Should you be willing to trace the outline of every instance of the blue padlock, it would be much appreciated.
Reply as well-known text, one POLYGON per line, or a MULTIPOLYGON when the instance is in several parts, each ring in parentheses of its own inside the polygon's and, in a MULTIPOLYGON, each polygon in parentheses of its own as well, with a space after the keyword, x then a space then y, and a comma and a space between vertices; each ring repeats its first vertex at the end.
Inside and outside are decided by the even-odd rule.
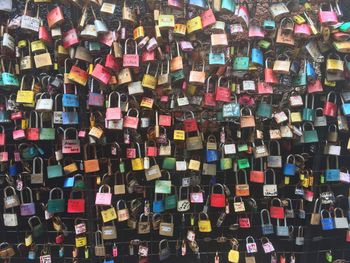
POLYGON ((321 212, 321 220, 322 230, 330 230, 334 229, 334 225, 333 218, 331 216, 330 212, 328 210, 322 209, 321 212), (324 213, 326 212, 328 217, 324 217, 324 213))
POLYGON ((295 164, 295 159, 294 155, 289 155, 287 158, 286 162, 283 168, 283 174, 286 176, 295 176, 296 172, 296 168, 297 168, 295 164), (290 163, 290 159, 292 158, 292 163, 290 163))
POLYGON ((206 4, 204 0, 189 0, 188 4, 191 6, 203 9, 206 7, 206 4))
POLYGON ((253 47, 252 49, 251 58, 251 62, 256 65, 263 66, 264 63, 263 58, 263 54, 261 50, 259 48, 253 47))
POLYGON ((308 60, 306 63, 306 73, 308 81, 315 81, 317 79, 317 75, 313 66, 308 60))
POLYGON ((28 259, 31 260, 35 260, 36 258, 36 251, 34 250, 30 250, 28 253, 28 259))
POLYGON ((79 124, 78 112, 74 109, 74 111, 63 111, 62 114, 62 123, 65 125, 75 124, 79 124))
POLYGON ((106 259, 102 262, 105 263, 114 263, 114 260, 112 259, 106 259))
POLYGON ((74 184, 75 178, 73 177, 67 177, 66 179, 65 177, 64 184, 64 188, 70 188, 74 186, 74 184))
POLYGON ((16 163, 12 160, 10 161, 9 170, 9 175, 11 176, 15 176, 17 173, 17 167, 16 163))
POLYGON ((207 162, 214 162, 218 160, 218 154, 217 150, 208 150, 207 148, 206 153, 206 158, 207 162))
POLYGON ((153 202, 152 211, 155 213, 161 213, 165 211, 165 203, 164 199, 160 200, 157 200, 157 194, 155 194, 155 200, 153 202))
POLYGON ((340 181, 340 171, 338 167, 338 156, 336 156, 334 157, 336 161, 336 167, 334 169, 330 169, 330 160, 329 162, 330 156, 327 156, 327 168, 324 172, 325 178, 327 182, 333 182, 340 181))
POLYGON ((62 106, 65 107, 79 107, 79 100, 77 95, 75 94, 68 94, 64 93, 62 99, 62 106))

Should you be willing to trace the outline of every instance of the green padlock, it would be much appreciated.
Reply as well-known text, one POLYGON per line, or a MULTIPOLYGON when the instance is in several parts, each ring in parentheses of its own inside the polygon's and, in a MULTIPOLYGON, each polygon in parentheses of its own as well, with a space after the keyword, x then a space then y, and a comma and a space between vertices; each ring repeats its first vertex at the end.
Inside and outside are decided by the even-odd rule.
POLYGON ((177 199, 176 190, 175 186, 172 186, 173 192, 170 192, 172 193, 166 195, 165 200, 165 209, 168 210, 175 209, 177 206, 177 199))
POLYGON ((332 262, 333 260, 332 252, 331 251, 327 251, 325 255, 325 257, 327 261, 328 262, 332 262))
POLYGON ((250 168, 250 164, 248 158, 242 158, 244 159, 239 159, 237 160, 237 164, 239 169, 243 169, 250 168))
POLYGON ((185 75, 184 70, 177 70, 179 71, 173 72, 170 73, 171 77, 171 81, 175 83, 185 79, 185 75))
POLYGON ((248 145, 246 144, 239 144, 237 147, 238 152, 244 152, 248 151, 248 145))
POLYGON ((176 166, 176 158, 172 157, 165 157, 163 161, 162 168, 168 170, 174 170, 176 166))
POLYGON ((224 11, 234 13, 235 11, 235 2, 232 0, 222 0, 221 3, 221 11, 224 11))
POLYGON ((305 105, 303 109, 303 113, 302 115, 303 121, 309 121, 313 122, 315 118, 314 100, 314 96, 313 94, 306 94, 305 97, 305 105), (311 96, 311 106, 308 107, 309 101, 309 95, 311 96))
POLYGON ((307 84, 307 80, 306 65, 306 61, 305 59, 303 66, 303 68, 299 70, 299 71, 298 75, 294 76, 292 80, 292 86, 297 87, 306 86, 307 84))
POLYGON ((346 33, 350 32, 350 22, 344 22, 339 28, 340 31, 342 32, 346 32, 346 33))
POLYGON ((94 42, 90 41, 92 42, 89 41, 89 51, 92 52, 97 52, 101 51, 101 44, 98 42, 94 42))
POLYGON ((47 209, 49 213, 57 213, 64 212, 65 210, 65 200, 63 195, 63 191, 61 188, 57 187, 56 187, 52 189, 51 190, 49 194, 49 199, 47 205, 47 209), (58 191, 59 193, 59 198, 53 199, 52 200, 52 195, 54 191, 58 191))
POLYGON ((82 174, 78 174, 74 175, 74 188, 81 189, 85 189, 85 182, 84 178, 82 174))
POLYGON ((266 30, 275 30, 276 28, 276 22, 273 20, 264 20, 263 24, 263 28, 266 30))
POLYGON ((45 225, 43 224, 38 216, 33 216, 28 219, 28 223, 32 231, 33 237, 36 238, 37 238, 45 234, 47 230, 45 225), (33 222, 34 224, 33 220, 36 220, 37 222, 38 223, 34 225, 33 222))
POLYGON ((271 45, 271 43, 269 41, 265 40, 261 40, 258 42, 258 46, 263 49, 269 49, 271 45))
POLYGON ((264 118, 269 118, 269 120, 272 116, 272 96, 270 96, 270 100, 269 104, 266 100, 266 96, 263 96, 261 101, 257 109, 257 111, 256 115, 259 117, 264 118))

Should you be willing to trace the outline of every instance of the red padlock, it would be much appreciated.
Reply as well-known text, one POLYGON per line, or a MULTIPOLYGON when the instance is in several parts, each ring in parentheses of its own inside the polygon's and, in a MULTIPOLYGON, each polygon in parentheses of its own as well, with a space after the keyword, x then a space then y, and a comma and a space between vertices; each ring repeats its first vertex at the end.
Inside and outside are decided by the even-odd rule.
POLYGON ((171 127, 172 125, 172 117, 169 115, 160 114, 159 117, 159 126, 171 127))
POLYGON ((128 111, 126 116, 124 117, 123 126, 125 128, 137 129, 139 121, 139 112, 138 110, 134 108, 130 108, 128 111), (135 111, 136 112, 136 116, 131 116, 129 115, 131 111, 135 111))
POLYGON ((46 27, 42 24, 41 24, 39 28, 39 39, 45 43, 47 45, 52 45, 53 41, 51 34, 49 33, 46 27))
POLYGON ((29 126, 26 131, 26 136, 27 140, 32 141, 38 141, 39 139, 39 120, 38 113, 34 110, 35 111, 31 111, 29 119, 29 126), (34 113, 35 121, 35 127, 34 127, 32 114, 34 113))
MULTIPOLYGON (((94 79, 98 81, 104 85, 108 85, 109 81, 111 77, 111 75, 107 68, 102 65, 103 64, 97 63, 94 68, 91 74, 91 75, 94 79)), ((94 61, 101 61, 101 58, 99 58, 94 61)))
POLYGON ((57 6, 50 11, 49 11, 47 15, 47 19, 48 25, 50 29, 55 27, 60 24, 64 22, 64 16, 62 11, 60 7, 61 6, 57 6))
POLYGON ((121 68, 121 63, 119 63, 117 58, 113 55, 112 54, 112 48, 110 52, 110 53, 106 55, 105 62, 105 67, 114 72, 119 72, 121 68))
POLYGON ((197 121, 194 116, 194 113, 191 111, 186 111, 184 117, 183 125, 185 132, 193 132, 198 131, 198 128, 197 121), (190 118, 187 118, 188 116, 187 112, 188 113, 191 115, 190 118))
POLYGON ((142 62, 146 63, 147 62, 151 62, 156 60, 156 55, 154 50, 150 51, 144 50, 142 53, 142 62))
POLYGON ((248 218, 246 214, 243 218, 243 216, 239 217, 239 227, 242 228, 250 228, 251 226, 249 216, 248 218))
POLYGON ((0 138, 0 146, 4 146, 6 141, 6 139, 5 130, 3 126, 1 124, 0 129, 1 129, 0 138))
POLYGON ((273 198, 271 201, 270 210, 270 214, 271 218, 280 219, 284 219, 285 215, 284 208, 283 208, 281 200, 278 198, 273 198), (279 206, 275 206, 273 205, 274 201, 278 201, 279 202, 279 206))
POLYGON ((80 41, 78 36, 78 32, 74 27, 63 34, 62 41, 64 48, 68 49, 70 47, 76 45, 78 45, 80 41))
POLYGON ((123 67, 139 68, 139 57, 137 49, 137 45, 136 41, 130 38, 129 38, 125 41, 125 45, 123 59, 123 67), (135 54, 128 54, 127 52, 128 43, 129 41, 133 41, 134 42, 135 50, 135 54))
POLYGON ((204 94, 204 106, 209 107, 214 107, 216 106, 215 95, 214 93, 210 92, 210 80, 212 77, 213 76, 209 76, 207 79, 207 85, 206 92, 204 94))
POLYGON ((325 8, 325 4, 324 4, 320 6, 318 16, 319 16, 319 20, 321 24, 328 26, 334 25, 338 23, 338 19, 337 14, 333 9, 332 5, 330 3, 328 10, 324 10, 325 8))
POLYGON ((10 115, 11 120, 15 120, 13 121, 19 120, 23 118, 23 113, 20 111, 15 112, 11 113, 11 117, 10 115))
POLYGON ((75 189, 71 191, 69 199, 68 198, 67 211, 69 213, 84 213, 85 211, 85 205, 84 192, 81 190, 75 189), (80 198, 75 199, 73 196, 74 193, 79 193, 80 191, 81 195, 80 198))
POLYGON ((212 186, 210 198, 210 204, 212 207, 221 208, 225 207, 226 203, 226 201, 224 189, 223 185, 217 183, 212 186), (221 193, 214 193, 215 187, 220 187, 221 189, 221 193))
POLYGON ((337 115, 337 96, 335 92, 332 91, 328 93, 326 101, 324 103, 323 111, 325 116, 334 117, 338 116, 337 115), (335 96, 333 102, 330 101, 331 95, 335 96))
POLYGON ((307 85, 307 91, 308 93, 312 93, 323 92, 323 87, 321 81, 318 79, 317 78, 315 82, 309 82, 307 85))
POLYGON ((349 228, 346 232, 346 242, 350 242, 350 230, 349 228))
POLYGON ((266 83, 271 84, 278 84, 279 82, 279 81, 276 74, 274 73, 272 68, 269 68, 269 60, 272 58, 267 58, 265 61, 264 78, 266 83))
POLYGON ((145 149, 146 156, 152 157, 156 157, 158 152, 158 147, 157 149, 156 142, 153 140, 148 140, 145 145, 146 151, 145 149))
POLYGON ((62 234, 58 234, 55 239, 55 243, 58 244, 62 244, 64 241, 64 235, 62 234))
MULTIPOLYGON (((216 101, 225 102, 231 102, 231 91, 230 87, 228 87, 221 86, 221 82, 222 76, 218 79, 218 84, 216 88, 215 95, 215 99, 216 101)), ((228 85, 229 86, 229 82, 228 85)))

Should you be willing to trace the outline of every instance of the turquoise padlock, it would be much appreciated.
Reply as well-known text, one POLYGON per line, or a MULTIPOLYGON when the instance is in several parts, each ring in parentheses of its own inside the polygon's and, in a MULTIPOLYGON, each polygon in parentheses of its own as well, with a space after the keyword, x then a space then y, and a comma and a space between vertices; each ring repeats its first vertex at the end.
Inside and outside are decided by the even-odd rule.
POLYGON ((270 100, 269 104, 265 99, 267 97, 263 96, 261 101, 257 109, 257 113, 255 114, 259 117, 264 118, 271 118, 272 116, 272 106, 271 102, 272 98, 270 95, 270 100))
POLYGON ((314 126, 312 122, 305 122, 302 127, 303 129, 303 137, 304 143, 314 143, 319 141, 318 136, 318 134, 314 127, 314 126), (306 126, 308 125, 311 126, 312 129, 310 130, 306 130, 306 126))
POLYGON ((243 56, 242 52, 241 54, 240 51, 240 47, 237 48, 237 54, 233 61, 233 69, 239 71, 247 71, 249 68, 249 63, 250 59, 249 56, 250 48, 250 44, 248 41, 247 53, 246 51, 246 56, 243 56))
POLYGON ((53 178, 62 177, 63 175, 63 169, 62 165, 58 162, 57 164, 51 164, 55 161, 55 157, 53 156, 48 159, 47 174, 48 178, 53 178))
POLYGON ((346 103, 341 95, 342 104, 341 106, 343 114, 346 116, 349 116, 350 114, 350 103, 346 103))
POLYGON ((306 94, 305 97, 305 102, 303 110, 303 114, 302 115, 303 121, 309 121, 314 122, 315 118, 314 100, 314 95, 312 94, 306 94), (309 106, 309 96, 311 96, 311 106, 309 106))
POLYGON ((19 82, 17 78, 14 74, 7 72, 3 72, 2 75, 2 81, 4 86, 10 88, 18 88, 19 86, 19 82))
POLYGON ((340 31, 343 32, 347 33, 350 32, 350 22, 344 22, 339 28, 340 31))
POLYGON ((170 192, 172 193, 166 195, 165 200, 165 210, 169 210, 174 209, 177 207, 177 199, 176 190, 175 186, 173 186, 171 187, 174 192, 170 192))
POLYGON ((236 6, 234 1, 232 0, 222 0, 221 3, 221 10, 224 11, 231 12, 231 13, 235 12, 235 10, 236 6))
POLYGON ((239 118, 240 116, 240 105, 241 104, 237 103, 237 97, 234 93, 233 96, 234 100, 231 101, 233 102, 227 103, 226 102, 223 106, 222 115, 224 118, 239 118))
POLYGON ((172 72, 170 73, 171 77, 171 81, 175 83, 185 79, 185 74, 183 70, 179 70, 175 72, 172 72))
POLYGON ((209 65, 214 66, 220 66, 225 65, 226 61, 225 62, 225 57, 224 53, 213 53, 211 49, 210 51, 209 56, 209 65))
POLYGON ((308 60, 306 63, 306 68, 307 80, 310 81, 315 81, 317 79, 317 75, 315 70, 312 64, 308 60))
POLYGON ((275 30, 276 28, 276 22, 273 20, 264 20, 263 24, 263 28, 268 31, 275 30))

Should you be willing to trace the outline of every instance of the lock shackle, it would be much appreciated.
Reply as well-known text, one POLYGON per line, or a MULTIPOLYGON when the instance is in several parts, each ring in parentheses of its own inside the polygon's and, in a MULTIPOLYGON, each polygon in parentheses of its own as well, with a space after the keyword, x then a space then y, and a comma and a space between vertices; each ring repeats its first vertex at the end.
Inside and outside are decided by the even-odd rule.
POLYGON ((139 222, 143 222, 142 221, 145 216, 147 220, 146 222, 150 222, 150 215, 148 214, 147 216, 145 213, 141 213, 139 217, 139 222))
POLYGON ((262 139, 257 139, 253 141, 252 144, 253 147, 256 147, 255 142, 256 141, 258 140, 261 141, 261 145, 259 146, 264 146, 265 144, 264 145, 264 140, 262 139))
POLYGON ((103 243, 102 235, 102 231, 101 230, 97 230, 94 235, 95 237, 95 243, 96 247, 98 245, 103 245, 101 246, 105 245, 103 243))
POLYGON ((287 205, 286 208, 291 208, 289 209, 293 210, 293 204, 291 199, 289 198, 284 198, 284 201, 287 201, 287 205))
POLYGON ((327 213, 327 218, 332 218, 330 211, 325 209, 322 209, 320 213, 321 219, 324 219, 324 213, 327 213))
MULTIPOLYGON (((161 171, 161 178, 158 178, 161 179, 162 178, 164 173, 166 173, 164 174, 168 177, 166 179, 171 181, 171 175, 169 171, 167 170, 162 169, 161 171)), ((157 163, 155 157, 152 157, 153 160, 156 165, 157 163)))
POLYGON ((337 132, 337 125, 336 124, 332 124, 328 126, 328 132, 337 132))
POLYGON ((328 101, 329 102, 331 98, 332 94, 334 97, 334 102, 332 103, 336 104, 337 102, 337 94, 333 91, 332 91, 328 93, 327 96, 326 101, 328 101))
POLYGON ((292 164, 295 164, 295 156, 292 154, 291 154, 287 156, 286 163, 290 163, 290 159, 292 159, 292 164))
POLYGON ((309 95, 311 96, 311 109, 315 108, 314 107, 314 95, 312 94, 307 94, 305 96, 305 104, 304 108, 308 108, 308 101, 309 95))
POLYGON ((268 144, 268 149, 271 155, 272 151, 272 145, 271 145, 272 143, 276 145, 277 145, 277 155, 281 155, 280 144, 278 140, 270 140, 268 144))
MULTIPOLYGON (((283 219, 283 226, 286 227, 287 227, 287 220, 285 216, 283 219)), ((280 220, 282 219, 278 219, 276 220, 277 222, 277 227, 281 226, 280 225, 280 220)))
POLYGON ((303 237, 304 235, 304 227, 303 226, 299 226, 298 228, 297 237, 303 237))
POLYGON ((137 44, 135 40, 131 38, 127 38, 129 39, 126 39, 124 49, 124 54, 128 54, 127 52, 128 42, 131 41, 134 43, 135 50, 135 54, 138 55, 137 44))
POLYGON ((127 116, 131 116, 129 114, 132 112, 136 112, 136 116, 134 117, 139 117, 139 110, 135 108, 130 108, 127 112, 127 116))
POLYGON ((78 132, 76 128, 71 127, 64 129, 63 138, 63 139, 67 139, 67 134, 70 130, 71 131, 75 132, 75 136, 76 135, 74 139, 78 140, 78 132))
POLYGON ((224 194, 224 186, 222 184, 218 183, 214 184, 213 183, 211 190, 211 194, 213 194, 216 187, 220 187, 221 189, 221 194, 224 194))
POLYGON ((189 187, 185 187, 181 186, 179 188, 179 200, 184 200, 189 198, 189 187), (185 188, 186 188, 186 198, 185 199, 181 199, 183 195, 182 194, 182 189, 185 188))
POLYGON ((283 207, 281 199, 280 199, 276 197, 274 198, 272 198, 270 202, 270 206, 275 206, 273 205, 275 201, 279 202, 279 207, 283 207))
POLYGON ((49 128, 54 128, 53 121, 53 114, 50 112, 41 112, 40 115, 40 128, 44 128, 43 120, 44 114, 50 114, 51 117, 49 118, 51 123, 51 127, 49 128))
POLYGON ((161 219, 160 217, 161 222, 166 222, 167 218, 169 219, 170 217, 170 223, 173 223, 174 219, 173 221, 173 214, 169 213, 163 213, 165 214, 161 214, 161 219))
MULTIPOLYGON (((334 155, 333 158, 334 156, 336 165, 335 169, 338 169, 339 167, 339 160, 338 156, 334 155)), ((328 155, 326 161, 327 159, 327 169, 331 168, 330 167, 330 157, 331 157, 333 156, 328 155)))
POLYGON ((316 117, 320 117, 324 116, 323 112, 323 108, 316 108, 315 111, 315 115, 316 117), (322 115, 321 116, 317 116, 317 115, 320 110, 322 113, 322 115))
POLYGON ((252 243, 256 243, 254 238, 252 238, 254 237, 250 235, 246 237, 246 242, 247 244, 252 243), (248 242, 251 241, 253 242, 248 242))
POLYGON ((273 180, 272 181, 275 186, 276 182, 276 177, 275 170, 273 168, 269 168, 265 170, 264 175, 265 175, 264 178, 264 182, 265 186, 267 183, 267 179, 269 171, 272 175, 273 180))
POLYGON ((311 130, 315 130, 314 125, 312 122, 307 122, 303 123, 302 127, 303 131, 306 131, 307 125, 310 126, 311 126, 311 130))
MULTIPOLYGON (((59 100, 57 100, 61 97, 62 98, 63 96, 63 94, 61 93, 57 93, 59 94, 56 94, 54 101, 54 111, 58 111, 58 102, 59 100)), ((59 101, 61 101, 61 107, 63 111, 62 104, 62 99, 59 101)))
POLYGON ((86 221, 88 220, 80 217, 76 217, 74 220, 74 225, 79 225, 77 224, 83 222, 84 224, 86 223, 82 221, 86 221))
POLYGON ((333 212, 334 212, 334 218, 339 218, 337 214, 338 211, 340 211, 340 216, 341 214, 340 218, 344 218, 345 216, 344 217, 344 212, 342 208, 338 207, 336 207, 333 212))
POLYGON ((340 56, 336 53, 334 52, 332 52, 328 54, 327 59, 327 60, 330 59, 335 59, 341 61, 341 60, 340 56))
POLYGON ((37 220, 39 224, 36 225, 40 225, 42 224, 41 219, 37 216, 31 216, 28 220, 28 224, 32 230, 34 229, 32 221, 35 220, 37 220))
POLYGON ((108 184, 104 184, 100 186, 98 192, 101 193, 111 193, 111 188, 108 184), (107 192, 105 192, 105 190, 107 187, 107 192))
MULTIPOLYGON (((170 70, 170 64, 169 59, 166 59, 167 63, 166 61, 167 65, 167 72, 164 74, 169 74, 170 70)), ((160 75, 163 75, 163 69, 164 65, 162 64, 164 63, 162 60, 161 65, 161 70, 160 75)))
POLYGON ((116 205, 117 210, 119 210, 122 208, 120 208, 121 202, 124 208, 123 209, 127 209, 127 205, 125 201, 126 200, 121 199, 119 200, 118 201, 116 205))
POLYGON ((265 225, 264 216, 265 213, 266 215, 267 221, 270 226, 271 224, 271 220, 270 213, 268 209, 262 209, 260 212, 260 217, 262 225, 265 225))
POLYGON ((87 160, 90 156, 91 152, 90 151, 91 147, 93 150, 93 155, 94 153, 93 158, 96 159, 97 159, 97 154, 96 145, 94 144, 87 144, 89 143, 85 144, 83 150, 84 148, 84 159, 87 160))
POLYGON ((235 204, 235 202, 238 202, 243 202, 243 200, 241 196, 234 196, 233 200, 235 204), (237 200, 238 200, 239 201, 237 201, 237 200))
POLYGON ((203 193, 204 192, 202 187, 200 187, 202 186, 198 184, 190 187, 192 188, 191 192, 197 192, 195 193, 202 192, 203 193), (198 188, 198 192, 197 190, 198 188))
POLYGON ((168 248, 169 247, 168 240, 167 239, 163 239, 159 241, 159 245, 158 245, 159 247, 159 251, 162 249, 162 245, 165 244, 167 245, 164 247, 163 248, 168 248))
POLYGON ((33 203, 33 199, 32 192, 31 188, 30 188, 27 186, 23 188, 21 192, 20 190, 20 193, 21 203, 24 204, 24 201, 23 192, 26 191, 28 192, 29 200, 31 201, 28 203, 33 203))
POLYGON ((119 96, 118 97, 118 102, 117 107, 120 108, 121 102, 121 97, 120 93, 116 91, 113 91, 109 94, 108 99, 108 107, 111 108, 112 100, 113 95, 119 96))
POLYGON ((173 43, 177 44, 176 45, 177 56, 181 56, 180 53, 179 44, 177 40, 173 41, 170 43, 170 59, 173 59, 173 55, 172 50, 173 43))
POLYGON ((202 215, 204 215, 205 220, 209 220, 209 218, 208 214, 202 211, 200 212, 199 212, 198 216, 198 220, 202 220, 202 215))
POLYGON ((235 174, 236 183, 237 185, 239 184, 239 180, 238 175, 243 172, 244 178, 244 183, 247 184, 248 184, 247 173, 245 169, 239 169, 235 174))
POLYGON ((10 195, 7 194, 9 189, 12 191, 12 195, 10 196, 14 195, 15 197, 16 193, 15 188, 11 186, 7 186, 3 189, 4 197, 8 197, 10 195))
POLYGON ((33 168, 33 173, 34 175, 37 171, 36 166, 38 160, 40 163, 40 169, 39 173, 43 173, 43 169, 44 163, 43 159, 40 157, 37 157, 33 158, 32 164, 33 168))
POLYGON ((259 159, 259 170, 254 170, 256 171, 262 171, 264 168, 263 162, 263 158, 258 158, 256 159, 253 157, 251 157, 251 165, 252 163, 251 167, 252 165, 251 169, 253 170, 255 169, 255 161, 258 159, 259 159))
POLYGON ((70 197, 68 198, 73 199, 74 199, 74 193, 80 193, 80 196, 82 197, 76 199, 84 199, 84 191, 80 189, 72 189, 72 191, 70 193, 70 197))
POLYGON ((61 194, 58 196, 62 197, 57 199, 64 199, 64 197, 63 190, 59 187, 55 187, 51 189, 49 193, 49 199, 52 199, 52 196, 55 191, 57 191, 61 194))
POLYGON ((23 75, 22 79, 21 80, 20 90, 24 90, 24 82, 27 78, 31 78, 31 89, 33 92, 35 83, 35 77, 32 75, 23 75))

